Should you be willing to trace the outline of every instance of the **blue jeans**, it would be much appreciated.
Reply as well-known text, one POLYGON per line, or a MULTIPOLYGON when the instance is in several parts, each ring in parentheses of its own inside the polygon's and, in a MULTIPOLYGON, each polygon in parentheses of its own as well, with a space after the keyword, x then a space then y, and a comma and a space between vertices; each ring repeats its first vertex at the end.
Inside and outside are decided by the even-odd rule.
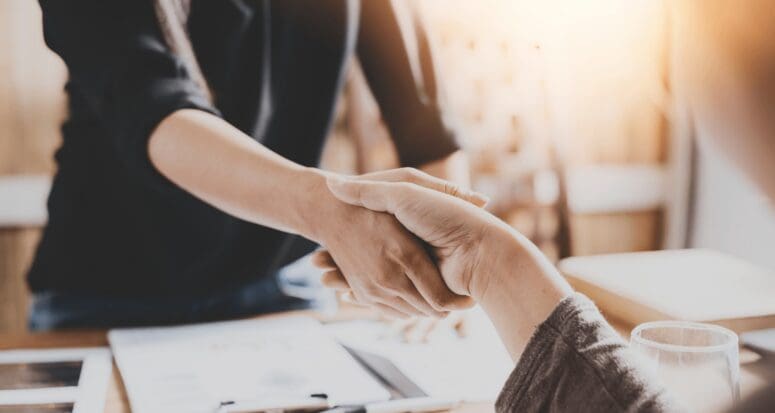
POLYGON ((264 313, 316 308, 320 308, 331 301, 312 280, 318 279, 307 260, 302 259, 273 275, 256 279, 237 287, 224 290, 202 297, 109 297, 84 293, 40 292, 33 295, 29 319, 29 330, 40 331, 68 328, 103 328, 182 324, 247 317, 264 313))

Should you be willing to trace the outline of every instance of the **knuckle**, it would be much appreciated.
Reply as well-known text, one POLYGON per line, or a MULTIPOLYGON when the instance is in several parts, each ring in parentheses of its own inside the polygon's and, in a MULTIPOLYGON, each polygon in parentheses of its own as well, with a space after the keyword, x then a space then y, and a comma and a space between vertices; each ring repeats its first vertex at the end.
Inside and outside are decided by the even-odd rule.
POLYGON ((412 251, 407 251, 407 249, 398 249, 393 251, 391 255, 396 262, 403 268, 411 268, 413 262, 417 259, 413 257, 416 254, 412 251))
POLYGON ((394 293, 401 295, 408 290, 408 280, 401 276, 393 275, 385 277, 385 281, 381 285, 387 290, 394 293))
POLYGON ((400 168, 400 174, 402 178, 406 181, 411 181, 417 177, 417 171, 415 168, 407 167, 404 167, 400 168))
POLYGON ((407 296, 411 295, 411 283, 406 277, 402 276, 394 276, 391 281, 387 286, 388 289, 397 295, 402 296, 407 296))
POLYGON ((406 248, 400 251, 399 258, 406 268, 413 270, 408 272, 415 272, 420 271, 424 268, 426 268, 425 263, 426 257, 424 253, 420 250, 416 248, 406 248))
POLYGON ((386 242, 381 245, 382 254, 390 260, 400 263, 403 256, 405 248, 397 241, 396 243, 394 239, 393 242, 386 242))
POLYGON ((410 181, 413 182, 418 182, 422 180, 423 180, 424 176, 423 172, 415 168, 408 168, 409 170, 408 174, 409 172, 410 181))
MULTIPOLYGON (((422 185, 428 180, 425 173, 415 168, 407 167, 401 169, 404 169, 403 176, 403 183, 408 184, 415 184, 422 185)), ((412 186, 410 185, 404 185, 407 186, 412 186)))
MULTIPOLYGON (((377 274, 374 278, 374 283, 378 285, 383 288, 387 288, 392 287, 394 282, 393 277, 389 274, 385 272, 382 272, 377 274)), ((374 288, 378 288, 375 285, 374 288)))

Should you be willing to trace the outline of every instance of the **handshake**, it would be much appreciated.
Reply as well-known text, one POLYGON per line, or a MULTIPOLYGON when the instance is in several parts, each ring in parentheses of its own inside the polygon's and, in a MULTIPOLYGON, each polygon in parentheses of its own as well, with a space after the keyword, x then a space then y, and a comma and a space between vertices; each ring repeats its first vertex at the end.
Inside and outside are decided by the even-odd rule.
POLYGON ((540 294, 529 294, 533 300, 550 295, 549 310, 570 292, 553 267, 528 240, 482 208, 488 198, 410 168, 405 168, 352 177, 329 175, 326 182, 330 192, 339 202, 337 216, 339 230, 330 231, 320 240, 325 249, 317 252, 313 260, 317 266, 326 270, 322 279, 324 285, 349 292, 355 302, 375 308, 387 315, 403 318, 414 316, 444 317, 449 311, 468 308, 478 301, 487 309, 488 302, 501 308, 507 302, 522 297, 532 284, 540 294))

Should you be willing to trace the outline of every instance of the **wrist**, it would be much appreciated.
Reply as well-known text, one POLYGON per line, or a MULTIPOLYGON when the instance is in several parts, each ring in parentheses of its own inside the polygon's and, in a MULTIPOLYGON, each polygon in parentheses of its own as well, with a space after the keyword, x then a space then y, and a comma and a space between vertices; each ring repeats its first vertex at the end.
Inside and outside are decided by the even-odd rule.
POLYGON ((301 182, 300 189, 301 199, 299 203, 299 234, 315 242, 322 244, 331 222, 337 222, 336 217, 345 206, 331 194, 326 182, 326 177, 333 174, 316 168, 307 167, 302 172, 300 178, 301 182))
POLYGON ((510 228, 499 222, 498 225, 489 226, 482 236, 478 247, 480 252, 476 269, 472 273, 472 277, 469 288, 471 296, 478 302, 483 303, 491 296, 490 291, 491 287, 495 289, 503 288, 514 280, 508 275, 512 273, 516 255, 522 255, 522 247, 510 228))
POLYGON ((535 314, 536 320, 541 321, 544 314, 548 314, 561 300, 572 293, 572 289, 555 267, 533 243, 521 234, 504 224, 493 231, 489 236, 488 242, 481 247, 492 252, 485 261, 487 266, 476 274, 476 285, 472 286, 472 296, 486 308, 490 307, 519 306, 522 314, 530 313, 535 314))
POLYGON ((475 297, 494 324, 514 360, 518 360, 528 341, 537 326, 543 322, 563 299, 572 293, 572 289, 551 263, 533 243, 517 232, 504 224, 492 237, 493 241, 483 244, 482 248, 493 248, 496 252, 490 257, 491 266, 484 272, 475 297))

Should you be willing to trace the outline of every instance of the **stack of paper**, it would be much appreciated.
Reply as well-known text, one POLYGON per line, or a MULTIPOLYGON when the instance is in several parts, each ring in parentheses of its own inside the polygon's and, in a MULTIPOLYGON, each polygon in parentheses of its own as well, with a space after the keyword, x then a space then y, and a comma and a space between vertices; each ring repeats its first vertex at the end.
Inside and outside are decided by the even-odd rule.
POLYGON ((250 401, 270 397, 305 397, 315 393, 326 393, 333 404, 350 404, 387 400, 390 394, 353 359, 315 320, 302 317, 283 317, 271 319, 224 322, 174 327, 112 330, 109 334, 109 340, 125 384, 132 410, 139 413, 152 412, 213 412, 222 401, 250 401))

